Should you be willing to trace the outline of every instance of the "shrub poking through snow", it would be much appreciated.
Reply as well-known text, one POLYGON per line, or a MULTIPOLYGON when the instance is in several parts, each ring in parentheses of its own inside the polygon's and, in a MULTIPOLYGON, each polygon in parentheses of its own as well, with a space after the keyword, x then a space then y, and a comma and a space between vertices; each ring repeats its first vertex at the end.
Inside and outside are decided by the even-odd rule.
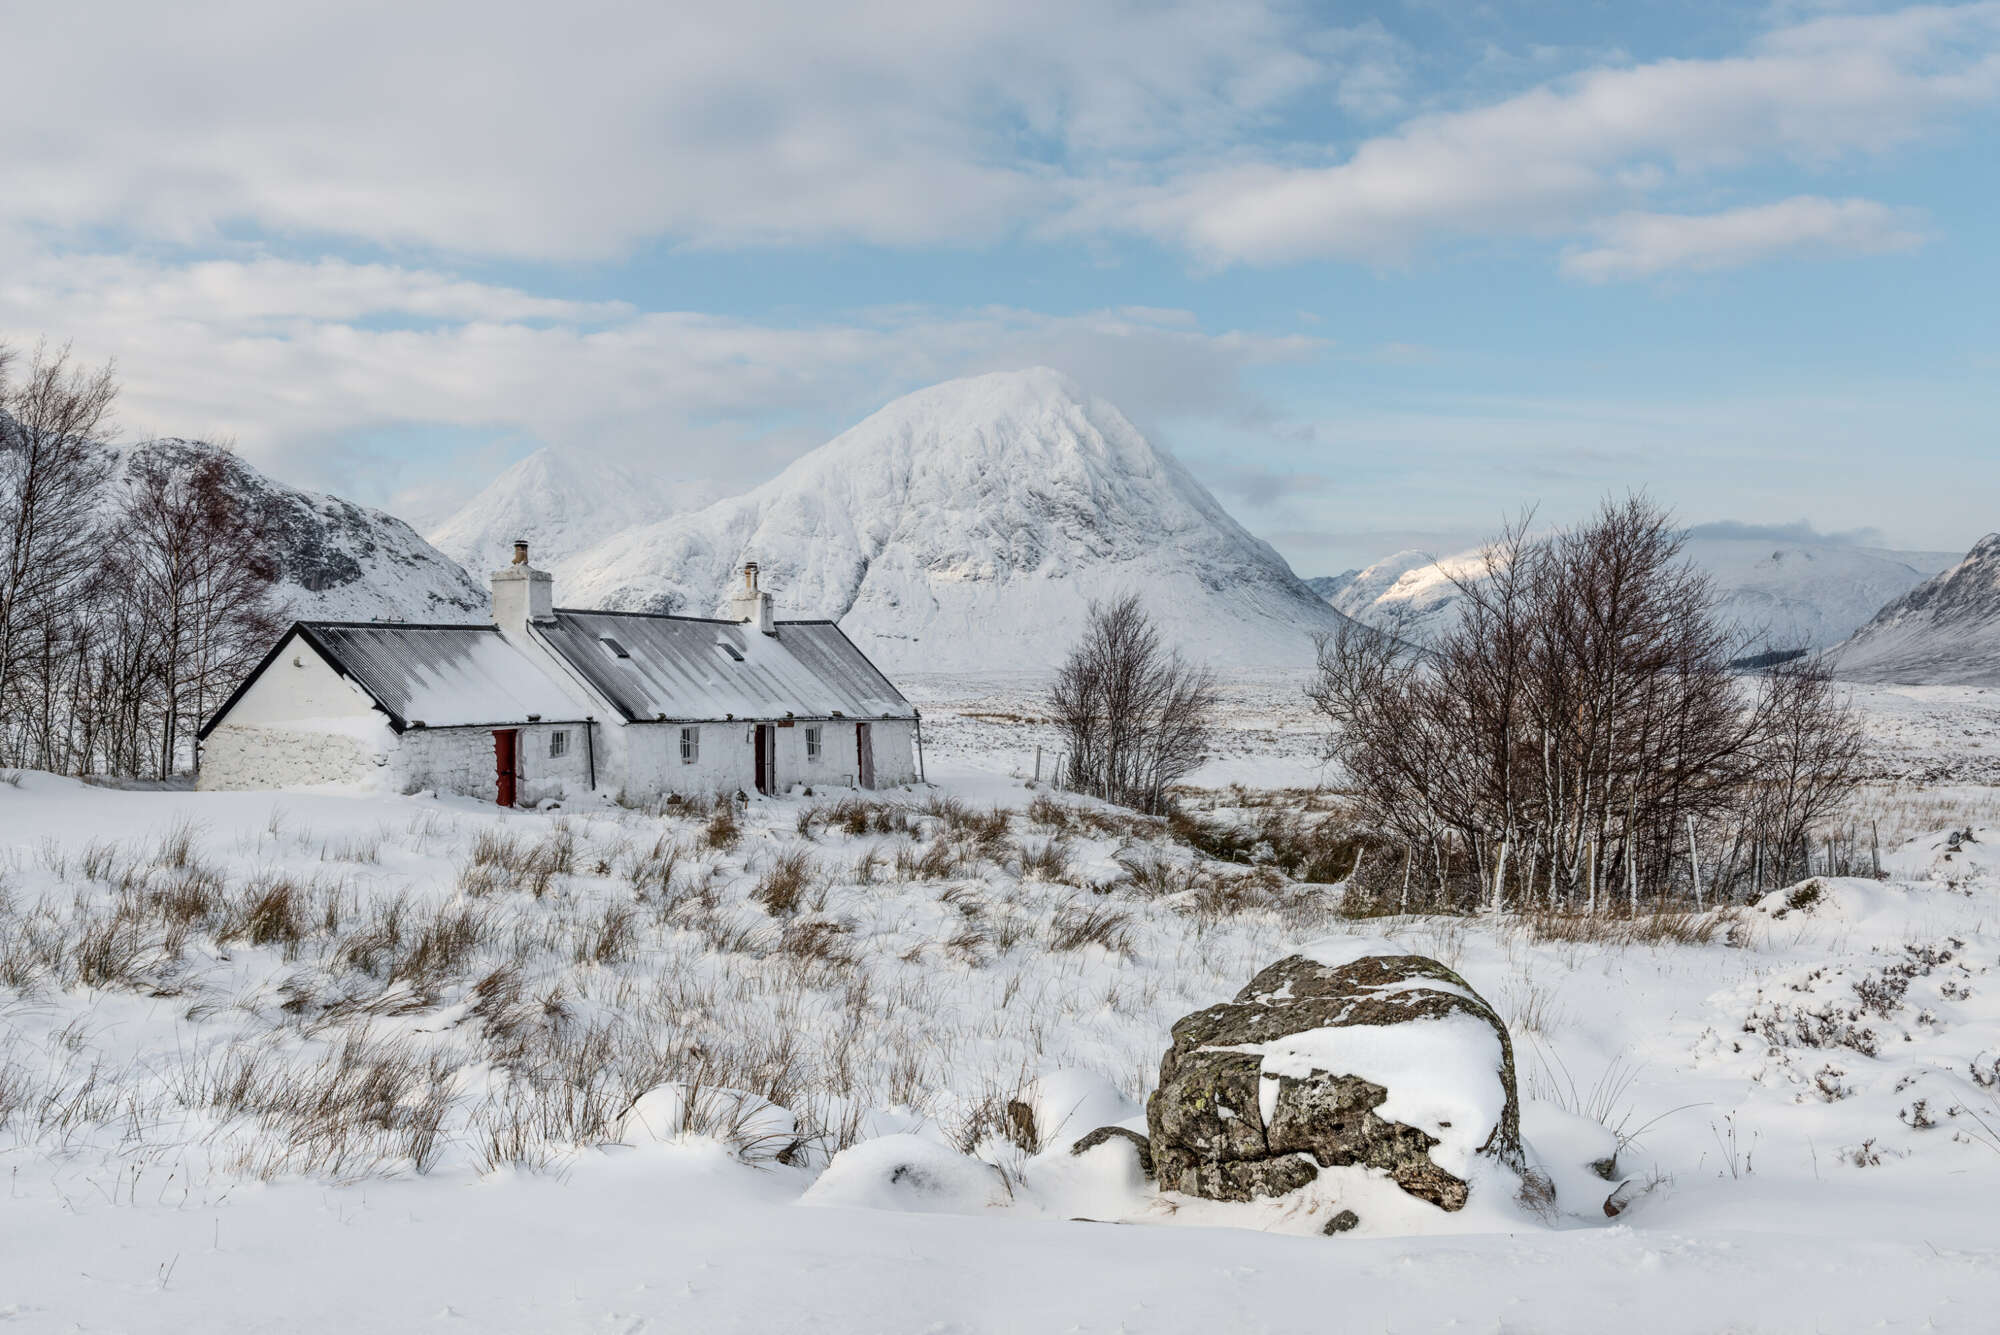
POLYGON ((812 880, 811 860, 803 850, 796 850, 777 857, 752 890, 752 897, 774 916, 789 916, 797 911, 812 880))
POLYGON ((1490 1157, 1519 1172, 1524 1166, 1511 1042, 1499 1017, 1460 977, 1435 960, 1352 939, 1337 939, 1263 969, 1235 998, 1179 1020, 1147 1113, 1153 1156, 1162 1187, 1212 1199, 1241 1201, 1284 1195, 1315 1181, 1321 1168, 1358 1167, 1381 1170, 1405 1192, 1448 1211, 1464 1207, 1478 1157, 1490 1157))
POLYGON ((727 802, 719 802, 704 829, 703 840, 708 849, 725 850, 734 847, 740 835, 740 829, 733 806, 727 802))

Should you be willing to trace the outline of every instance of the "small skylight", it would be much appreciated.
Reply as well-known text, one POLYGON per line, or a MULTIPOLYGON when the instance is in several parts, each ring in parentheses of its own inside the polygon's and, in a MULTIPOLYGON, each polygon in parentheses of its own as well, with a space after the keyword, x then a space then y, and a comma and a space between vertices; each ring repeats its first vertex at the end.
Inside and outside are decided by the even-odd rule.
POLYGON ((630 657, 628 650, 616 639, 609 635, 601 635, 600 641, 616 658, 625 659, 630 657))
POLYGON ((733 644, 725 640, 718 640, 715 646, 733 660, 737 662, 745 661, 744 656, 733 644))

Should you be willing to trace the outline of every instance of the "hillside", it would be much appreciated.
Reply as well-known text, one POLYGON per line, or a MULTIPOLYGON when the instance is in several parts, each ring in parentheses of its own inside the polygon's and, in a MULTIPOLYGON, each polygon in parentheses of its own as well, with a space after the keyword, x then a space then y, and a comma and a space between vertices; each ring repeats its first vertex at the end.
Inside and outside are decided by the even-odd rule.
POLYGON ((1985 536, 1959 563, 1921 583, 1886 606, 1833 654, 1838 675, 1854 680, 1908 684, 2000 685, 2000 532, 1985 536))
POLYGON ((890 670, 1036 669, 1055 664, 1078 633, 1090 600, 1141 593, 1170 643, 1213 663, 1234 666, 1299 664, 1311 660, 1311 633, 1337 625, 1341 617, 1307 588, 1268 545, 1248 534, 1180 464, 1154 446, 1116 409, 1052 370, 1037 369, 947 382, 899 399, 747 494, 617 535, 555 566, 561 604, 708 614, 718 611, 743 562, 758 561, 785 617, 835 617, 863 648, 890 670))
POLYGON ((126 462, 142 454, 188 461, 199 455, 216 455, 225 463, 230 491, 274 532, 272 552, 280 568, 278 596, 287 618, 345 620, 392 619, 445 622, 484 621, 489 614, 486 587, 392 515, 333 496, 290 487, 268 477, 234 454, 204 442, 165 438, 137 444, 120 453, 126 462))

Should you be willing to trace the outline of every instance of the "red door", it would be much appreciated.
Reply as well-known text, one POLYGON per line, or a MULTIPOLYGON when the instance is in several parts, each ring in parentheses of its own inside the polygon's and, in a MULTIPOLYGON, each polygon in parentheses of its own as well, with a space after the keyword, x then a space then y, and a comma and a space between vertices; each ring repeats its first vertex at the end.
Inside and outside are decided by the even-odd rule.
POLYGON ((755 750, 755 784, 759 794, 770 795, 772 778, 771 756, 773 731, 770 725, 759 725, 755 727, 753 733, 753 743, 755 750))
POLYGON ((515 729, 493 731, 496 766, 496 803, 504 807, 515 806, 516 796, 518 734, 515 729))
POLYGON ((857 741, 858 773, 859 783, 862 788, 871 789, 875 786, 875 777, 871 730, 867 723, 856 723, 857 741))

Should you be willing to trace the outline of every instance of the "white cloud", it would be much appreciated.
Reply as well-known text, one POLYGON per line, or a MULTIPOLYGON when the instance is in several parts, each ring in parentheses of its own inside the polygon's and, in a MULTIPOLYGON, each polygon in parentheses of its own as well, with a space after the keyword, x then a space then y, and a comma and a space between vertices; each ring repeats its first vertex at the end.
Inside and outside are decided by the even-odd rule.
POLYGON ((1920 246, 1925 238, 1904 213, 1870 200, 1800 197, 1700 216, 1627 212, 1595 226, 1597 244, 1565 254, 1560 265, 1566 274, 1596 282, 1649 276, 1672 270, 1710 271, 1733 268, 1785 254, 1852 255, 1906 251, 1920 246))
POLYGON ((8 95, 0 114, 9 160, 0 218, 77 231, 104 227, 199 244, 241 228, 468 254, 601 258, 660 237, 700 246, 852 239, 896 245, 979 242, 1064 202, 1064 177, 1122 155, 1213 150, 1322 75, 1322 59, 1302 52, 1295 18, 1260 5, 1094 0, 1049 10, 1006 0, 888 0, 862 8, 787 0, 705 5, 576 0, 557 9, 527 0, 356 0, 302 5, 229 0, 174 6, 125 2, 44 6, 8 17, 8 95))
POLYGON ((1345 161, 1326 165, 1237 162, 1100 195, 1086 204, 1076 225, 1107 229, 1131 226, 1189 247, 1217 263, 1269 263, 1323 257, 1394 263, 1443 238, 1505 235, 1559 236, 1585 226, 1602 211, 1674 183, 1776 157, 1812 164, 1893 147, 1921 134, 1940 119, 2000 99, 2000 3, 1823 19, 1769 34, 1743 56, 1594 69, 1474 110, 1426 115, 1360 145, 1345 161))
MULTIPOLYGON (((2000 94, 2000 0, 1795 22, 1730 57, 1596 66, 1476 109, 1418 115, 1335 160, 1328 145, 1296 137, 1332 108, 1365 122, 1404 114, 1416 48, 1375 21, 1327 27, 1312 7, 1196 0, 1083 0, 1056 8, 999 0, 888 0, 862 8, 785 0, 702 6, 577 0, 557 14, 528 0, 284 4, 220 0, 179 7, 113 0, 97 5, 45 5, 8 18, 9 92, 0 113, 9 162, 0 226, 96 247, 105 237, 212 249, 245 234, 445 256, 613 259, 649 244, 713 247, 859 242, 904 247, 978 245, 1022 233, 1057 239, 1150 235, 1221 264, 1329 257, 1391 263, 1443 238, 1502 235, 1572 236, 1604 212, 1649 209, 1676 182, 1779 155, 1810 162, 1894 146, 2000 94)), ((1533 61, 1513 77, 1547 77, 1533 61)))
MULTIPOLYGON (((1322 344, 1304 336, 1205 331, 1188 311, 1128 308, 1059 316, 1008 307, 947 311, 926 307, 878 309, 791 327, 689 311, 643 311, 621 303, 555 301, 426 269, 256 259, 174 264, 137 257, 27 255, 0 283, 0 341, 28 342, 43 330, 61 330, 88 360, 116 357, 125 388, 120 414, 130 433, 234 437, 247 458, 286 477, 376 500, 409 486, 436 504, 435 459, 410 459, 411 474, 356 442, 441 428, 469 440, 468 467, 489 468, 493 439, 594 448, 644 461, 664 472, 749 483, 896 394, 948 376, 1040 363, 1059 366, 1140 417, 1246 413, 1255 406, 1240 377, 1250 366, 1311 356, 1322 344)), ((479 485, 476 472, 460 482, 462 493, 479 485)))

